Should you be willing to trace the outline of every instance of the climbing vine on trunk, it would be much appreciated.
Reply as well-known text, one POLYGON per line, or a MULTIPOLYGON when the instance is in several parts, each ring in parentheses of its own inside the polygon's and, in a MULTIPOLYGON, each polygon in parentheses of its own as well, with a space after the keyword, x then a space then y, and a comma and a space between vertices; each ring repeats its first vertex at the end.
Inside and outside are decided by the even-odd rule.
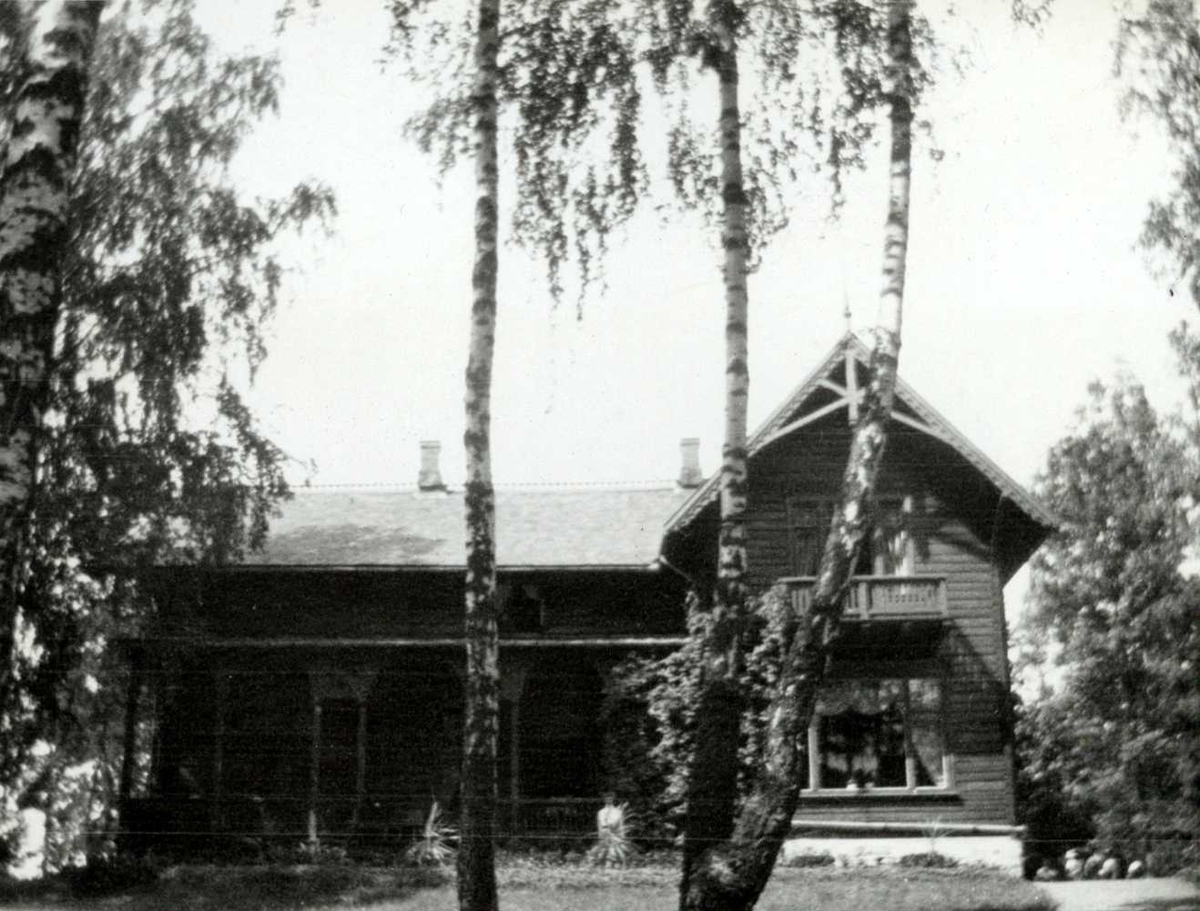
POLYGON ((689 770, 683 856, 683 883, 688 884, 707 847, 729 838, 737 796, 739 727, 744 704, 739 686, 740 632, 746 608, 747 409, 749 386, 748 355, 748 268, 749 248, 746 220, 747 200, 743 177, 737 41, 742 14, 736 0, 712 2, 703 58, 716 71, 719 107, 723 273, 725 300, 725 424, 719 496, 720 519, 716 584, 712 599, 697 600, 700 672, 695 747, 689 770))

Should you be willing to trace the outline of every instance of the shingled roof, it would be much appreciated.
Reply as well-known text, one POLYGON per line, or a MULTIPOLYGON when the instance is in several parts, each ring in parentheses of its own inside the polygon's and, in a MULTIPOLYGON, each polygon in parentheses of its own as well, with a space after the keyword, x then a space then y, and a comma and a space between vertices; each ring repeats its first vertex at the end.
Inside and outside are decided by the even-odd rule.
MULTIPOLYGON (((648 567, 659 558, 664 535, 683 530, 717 497, 719 471, 694 490, 671 484, 620 487, 576 486, 513 488, 497 490, 497 563, 504 569, 531 568, 648 567)), ((252 566, 463 568, 465 524, 461 491, 364 488, 360 489, 303 489, 281 507, 282 514, 273 522, 265 550, 248 556, 245 562, 252 566)), ((1037 540, 1057 523, 1052 515, 900 378, 894 419, 917 428, 948 445, 1014 506, 1037 540)), ((747 441, 750 454, 791 433, 803 422, 846 404, 834 402, 817 407, 810 402, 817 391, 839 388, 833 379, 843 363, 866 364, 870 353, 854 335, 848 334, 747 441)))
MULTIPOLYGON (((273 521, 265 550, 247 556, 248 565, 298 566, 463 568, 464 564, 465 519, 462 493, 370 488, 362 489, 302 489, 281 508, 281 516, 273 521)), ((497 490, 497 560, 500 568, 647 567, 659 556, 665 521, 690 493, 673 484, 653 487, 602 488, 598 487, 511 488, 497 490)))

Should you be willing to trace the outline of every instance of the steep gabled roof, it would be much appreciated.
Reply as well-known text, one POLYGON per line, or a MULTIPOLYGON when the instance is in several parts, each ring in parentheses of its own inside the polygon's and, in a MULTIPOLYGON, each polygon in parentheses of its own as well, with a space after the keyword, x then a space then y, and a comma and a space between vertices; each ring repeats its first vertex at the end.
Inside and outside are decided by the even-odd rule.
MULTIPOLYGON (((300 489, 273 522, 264 551, 246 555, 245 565, 254 566, 463 568, 465 549, 464 501, 461 491, 428 493, 409 489, 300 489)), ((687 493, 671 483, 650 487, 609 488, 581 486, 498 489, 496 494, 497 562, 501 568, 646 568, 659 556, 663 517, 670 514, 687 493)))
MULTIPOLYGON (((850 407, 858 382, 859 369, 865 369, 870 357, 869 349, 853 333, 847 333, 821 362, 748 439, 748 454, 752 457, 767 445, 832 411, 850 407), (813 405, 819 393, 835 393, 829 402, 813 405), (845 370, 844 385, 834 382, 833 377, 841 370, 845 370), (854 370, 845 369, 857 364, 854 370)), ((1055 517, 1021 486, 957 430, 931 405, 898 376, 893 421, 916 428, 947 444, 986 478, 1032 522, 1049 530, 1057 525, 1055 517)), ((692 494, 667 521, 665 531, 669 534, 685 527, 718 496, 720 477, 719 470, 692 494)))

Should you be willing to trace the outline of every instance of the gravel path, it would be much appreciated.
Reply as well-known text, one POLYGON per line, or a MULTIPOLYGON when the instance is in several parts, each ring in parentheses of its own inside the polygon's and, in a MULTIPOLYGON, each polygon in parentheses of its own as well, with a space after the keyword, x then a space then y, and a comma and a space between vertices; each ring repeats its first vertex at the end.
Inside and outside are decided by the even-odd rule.
POLYGON ((1059 904, 1059 911, 1200 911, 1200 890, 1181 879, 1169 878, 1132 880, 1100 880, 1042 883, 1037 884, 1059 904))

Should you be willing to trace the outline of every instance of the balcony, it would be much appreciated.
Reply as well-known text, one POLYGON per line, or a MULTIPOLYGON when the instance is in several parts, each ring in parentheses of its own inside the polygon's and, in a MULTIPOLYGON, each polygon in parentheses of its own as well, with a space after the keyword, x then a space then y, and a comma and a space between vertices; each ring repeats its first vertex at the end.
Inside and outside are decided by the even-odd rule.
MULTIPOLYGON (((848 599, 843 616, 847 621, 928 620, 939 620, 948 616, 945 578, 932 576, 856 576, 852 577, 848 599)), ((788 587, 795 607, 798 611, 810 608, 813 589, 816 581, 814 577, 789 577, 778 580, 788 587)))

